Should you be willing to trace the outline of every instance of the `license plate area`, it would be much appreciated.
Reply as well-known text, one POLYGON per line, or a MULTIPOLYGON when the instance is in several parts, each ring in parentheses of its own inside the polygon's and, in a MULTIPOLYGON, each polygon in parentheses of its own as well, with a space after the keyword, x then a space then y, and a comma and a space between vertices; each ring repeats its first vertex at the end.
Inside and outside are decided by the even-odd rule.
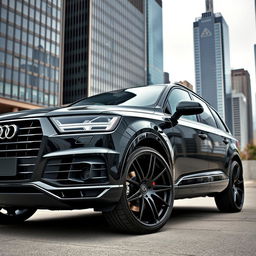
POLYGON ((16 176, 17 172, 17 159, 15 158, 0 158, 0 177, 11 177, 16 176))

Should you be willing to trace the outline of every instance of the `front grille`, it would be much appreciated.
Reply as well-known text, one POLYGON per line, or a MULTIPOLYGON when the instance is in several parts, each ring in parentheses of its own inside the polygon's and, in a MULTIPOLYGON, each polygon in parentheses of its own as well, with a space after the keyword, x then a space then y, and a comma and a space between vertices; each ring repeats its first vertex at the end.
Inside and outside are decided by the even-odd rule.
POLYGON ((0 158, 17 158, 17 171, 16 176, 12 176, 8 177, 9 176, 0 177, 0 181, 5 180, 25 180, 30 179, 33 173, 40 148, 41 143, 42 139, 42 131, 41 126, 39 120, 22 120, 18 121, 1 122, 0 125, 12 125, 14 124, 18 126, 18 132, 16 136, 12 139, 8 139, 0 140, 0 158))
POLYGON ((90 184, 103 183, 107 181, 107 170, 105 162, 101 157, 93 156, 72 156, 68 157, 60 159, 61 158, 56 158, 48 160, 47 165, 44 171, 43 178, 44 180, 49 182, 55 185, 75 185, 90 184))

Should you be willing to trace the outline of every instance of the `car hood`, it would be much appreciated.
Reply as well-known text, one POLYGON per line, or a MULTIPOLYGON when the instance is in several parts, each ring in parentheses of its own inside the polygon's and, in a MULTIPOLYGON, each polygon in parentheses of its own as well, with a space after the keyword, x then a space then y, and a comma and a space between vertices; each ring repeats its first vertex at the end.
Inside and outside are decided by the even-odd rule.
POLYGON ((151 114, 157 112, 161 112, 160 109, 151 107, 147 108, 139 107, 115 106, 93 106, 90 105, 86 106, 73 106, 61 108, 47 108, 31 110, 26 110, 18 112, 13 112, 0 115, 0 120, 18 119, 29 118, 49 117, 56 116, 68 115, 91 114, 105 114, 128 115, 134 113, 134 114, 138 113, 151 114))

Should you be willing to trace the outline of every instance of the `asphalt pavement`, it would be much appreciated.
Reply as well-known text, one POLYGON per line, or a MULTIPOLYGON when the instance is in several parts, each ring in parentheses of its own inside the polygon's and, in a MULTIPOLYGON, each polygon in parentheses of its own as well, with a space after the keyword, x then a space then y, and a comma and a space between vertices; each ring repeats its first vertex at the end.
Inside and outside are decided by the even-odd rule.
POLYGON ((240 213, 230 214, 219 213, 212 198, 201 198, 181 200, 175 201, 175 205, 172 216, 167 224, 160 232, 153 234, 136 236, 117 233, 110 230, 102 215, 89 210, 81 211, 38 211, 33 217, 23 224, 18 226, 8 226, 0 225, 0 256, 13 256, 22 255, 26 256, 35 255, 73 256, 82 255, 130 255, 134 256, 139 255, 179 255, 192 256, 207 255, 211 256, 216 255, 227 256, 231 255, 256 256, 256 182, 246 182, 246 194, 244 210, 240 213))

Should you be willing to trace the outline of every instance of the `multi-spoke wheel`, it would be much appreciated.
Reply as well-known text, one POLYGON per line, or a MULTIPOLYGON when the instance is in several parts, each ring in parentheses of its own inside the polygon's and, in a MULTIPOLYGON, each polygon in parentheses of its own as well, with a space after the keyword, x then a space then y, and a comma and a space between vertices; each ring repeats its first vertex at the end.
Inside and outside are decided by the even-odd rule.
POLYGON ((235 161, 233 161, 231 165, 230 174, 230 179, 228 187, 222 192, 218 194, 215 198, 215 201, 217 206, 220 211, 225 212, 237 212, 241 211, 243 206, 244 200, 244 187, 243 176, 241 167, 239 163, 235 161))
POLYGON ((135 233, 148 233, 153 232, 161 228, 166 223, 170 216, 173 205, 173 182, 170 168, 164 158, 155 150, 147 147, 141 147, 134 151, 127 160, 126 167, 126 177, 125 186, 121 200, 115 209, 106 215, 110 224, 120 230, 135 233))
POLYGON ((0 208, 0 224, 15 224, 23 222, 27 219, 31 217, 36 211, 35 209, 26 209, 8 208, 0 208))

